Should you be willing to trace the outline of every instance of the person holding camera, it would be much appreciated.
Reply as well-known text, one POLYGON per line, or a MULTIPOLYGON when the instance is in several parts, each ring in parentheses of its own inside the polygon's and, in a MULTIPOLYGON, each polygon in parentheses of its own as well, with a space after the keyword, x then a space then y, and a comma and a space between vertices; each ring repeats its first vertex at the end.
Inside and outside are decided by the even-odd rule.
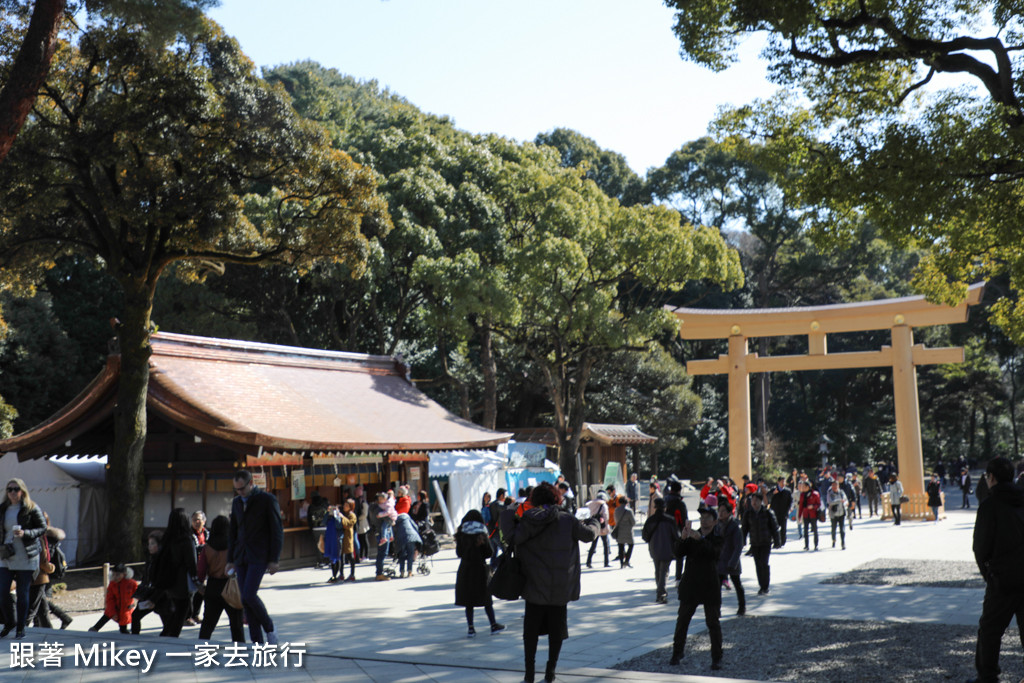
POLYGON ((5 497, 0 506, 0 534, 3 544, 0 548, 0 586, 4 587, 4 627, 0 633, 0 637, 5 637, 16 628, 16 639, 25 638, 25 630, 29 609, 29 593, 34 575, 39 566, 40 545, 38 540, 46 531, 46 522, 42 512, 32 501, 24 481, 14 477, 7 484, 5 497), (9 602, 9 590, 12 580, 16 583, 16 609, 12 611, 9 602))

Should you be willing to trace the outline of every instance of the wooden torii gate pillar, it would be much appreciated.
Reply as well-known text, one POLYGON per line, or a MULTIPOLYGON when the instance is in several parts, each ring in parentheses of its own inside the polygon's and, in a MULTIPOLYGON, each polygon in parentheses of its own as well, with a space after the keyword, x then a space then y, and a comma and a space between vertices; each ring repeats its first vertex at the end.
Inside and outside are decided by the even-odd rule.
POLYGON ((728 339, 728 354, 713 360, 693 360, 686 364, 690 375, 728 374, 728 420, 729 476, 738 482, 751 471, 751 442, 749 374, 762 372, 880 367, 892 367, 898 466, 906 496, 924 496, 924 473, 916 374, 916 366, 964 362, 963 348, 955 347, 929 349, 913 342, 913 327, 966 322, 969 306, 980 303, 984 282, 969 286, 967 297, 957 307, 929 303, 922 296, 792 309, 715 310, 667 307, 679 318, 681 338, 691 340, 728 339), (879 350, 828 354, 826 334, 855 332, 890 328, 892 343, 879 350), (808 353, 803 355, 761 357, 748 351, 748 338, 805 335, 808 339, 808 353))

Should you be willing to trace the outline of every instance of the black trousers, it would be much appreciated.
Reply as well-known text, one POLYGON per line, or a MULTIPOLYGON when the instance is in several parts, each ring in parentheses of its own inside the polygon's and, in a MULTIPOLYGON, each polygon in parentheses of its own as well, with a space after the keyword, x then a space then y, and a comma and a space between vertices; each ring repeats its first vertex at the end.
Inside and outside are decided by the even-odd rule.
POLYGON ((818 521, 817 517, 813 517, 809 518, 804 518, 803 522, 805 549, 809 549, 810 529, 813 529, 814 541, 814 548, 818 549, 818 521))
POLYGON ((160 614, 163 625, 160 635, 166 637, 179 637, 182 629, 187 618, 191 607, 191 599, 189 595, 181 598, 172 598, 168 601, 173 609, 160 614))
POLYGON ((1024 646, 1024 594, 1008 594, 995 590, 990 583, 986 588, 979 625, 976 649, 976 667, 978 674, 978 680, 982 683, 997 683, 1000 671, 998 661, 1002 637, 1012 618, 1016 616, 1021 642, 1024 646))
POLYGON ((624 544, 618 543, 618 560, 620 563, 620 567, 629 563, 633 551, 634 545, 633 543, 624 544))
MULTIPOLYGON (((720 621, 721 611, 720 598, 718 601, 704 602, 705 619, 711 642, 712 661, 716 662, 722 659, 723 651, 723 639, 720 621)), ((678 658, 684 655, 688 629, 693 616, 699 603, 681 600, 674 632, 672 658, 678 658)))
POLYGON ((222 591, 228 580, 224 578, 211 577, 207 579, 204 614, 200 629, 199 640, 209 640, 220 618, 222 611, 227 613, 232 641, 240 643, 246 643, 243 626, 243 609, 230 607, 222 598, 222 591))
POLYGON ((26 624, 36 624, 44 628, 53 628, 49 616, 50 612, 48 603, 46 597, 46 588, 47 584, 39 584, 30 586, 29 597, 29 611, 26 624))
POLYGON ((751 546, 751 553, 754 559, 758 583, 761 590, 768 590, 770 581, 770 573, 769 560, 772 547, 769 543, 764 545, 755 545, 751 546))
POLYGON ((836 539, 836 532, 838 527, 843 547, 845 547, 845 515, 844 517, 832 518, 831 520, 831 534, 833 546, 835 545, 836 539))
POLYGON ((533 683, 535 674, 535 660, 540 635, 548 635, 549 652, 544 677, 549 680, 555 680, 554 674, 563 641, 567 636, 567 606, 541 605, 526 602, 523 626, 524 660, 525 680, 529 683, 533 683))
POLYGON ((788 512, 776 511, 774 513, 779 529, 780 541, 782 545, 785 545, 787 538, 787 534, 788 512))
POLYGON ((599 541, 603 544, 604 556, 604 563, 606 567, 609 566, 610 552, 610 543, 607 535, 599 535, 593 542, 589 550, 587 560, 587 566, 592 567, 592 559, 595 553, 599 541))
POLYGON ((741 582, 741 575, 737 573, 738 574, 728 574, 728 576, 736 593, 737 599, 738 610, 742 612, 745 611, 745 592, 741 582))

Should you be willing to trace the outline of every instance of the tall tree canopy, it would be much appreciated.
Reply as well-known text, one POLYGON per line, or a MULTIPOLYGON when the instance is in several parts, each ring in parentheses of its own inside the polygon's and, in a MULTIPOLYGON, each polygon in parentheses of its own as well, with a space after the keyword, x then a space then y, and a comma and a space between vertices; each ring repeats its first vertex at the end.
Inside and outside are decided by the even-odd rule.
POLYGON ((54 67, 25 127, 0 170, 0 279, 37 281, 59 255, 82 253, 97 257, 119 285, 125 298, 118 330, 121 370, 107 488, 123 514, 111 515, 108 537, 113 558, 124 559, 138 555, 142 524, 142 449, 145 439, 151 304, 158 281, 169 265, 179 263, 195 277, 223 262, 250 264, 277 261, 305 268, 320 258, 348 263, 358 270, 366 258, 366 236, 389 228, 386 208, 375 193, 376 175, 331 146, 322 128, 297 117, 285 93, 264 83, 235 43, 210 22, 202 30, 161 50, 151 49, 144 34, 119 24, 97 25, 60 47, 54 67))
POLYGON ((164 0, 156 3, 131 0, 84 0, 79 2, 63 0, 0 0, 0 28, 5 34, 5 40, 19 43, 19 47, 0 71, 0 164, 4 160, 26 120, 49 70, 57 45, 61 23, 84 9, 94 16, 113 18, 145 26, 157 46, 181 30, 190 32, 201 26, 203 9, 216 5, 218 0, 164 0), (27 16, 31 17, 26 28, 15 27, 27 16))
POLYGON ((1021 39, 1024 35, 1024 19, 1018 3, 1007 0, 916 0, 909 2, 859 0, 751 3, 744 0, 666 0, 666 5, 678 10, 675 27, 683 57, 719 70, 736 60, 736 48, 747 35, 764 31, 770 39, 763 55, 770 63, 770 78, 787 89, 784 95, 730 112, 720 120, 720 132, 769 137, 787 150, 780 162, 801 171, 791 181, 805 203, 818 209, 809 215, 821 235, 833 243, 843 241, 865 216, 898 246, 923 246, 928 252, 915 273, 915 287, 935 299, 950 302, 962 296, 969 281, 1007 273, 1014 293, 995 304, 994 318, 1019 341, 1024 340, 1024 306, 1018 294, 1024 289, 1024 209, 1021 190, 1024 179, 1024 119, 1021 39), (806 96, 807 108, 791 95, 794 91, 806 96))

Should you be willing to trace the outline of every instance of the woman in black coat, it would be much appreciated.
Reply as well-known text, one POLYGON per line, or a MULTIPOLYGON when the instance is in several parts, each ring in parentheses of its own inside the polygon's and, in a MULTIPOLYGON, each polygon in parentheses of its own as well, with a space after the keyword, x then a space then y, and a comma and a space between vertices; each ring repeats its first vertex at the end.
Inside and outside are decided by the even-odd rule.
POLYGON ((530 500, 532 507, 516 519, 514 507, 502 513, 501 525, 506 538, 512 538, 526 581, 522 594, 525 604, 523 630, 525 682, 534 683, 536 652, 540 635, 548 634, 549 652, 544 681, 555 681, 555 671, 563 640, 568 637, 567 620, 567 604, 580 598, 580 542, 590 543, 598 537, 601 526, 595 517, 582 522, 559 508, 559 493, 550 483, 543 482, 533 489, 530 500))
POLYGON ((492 553, 486 527, 481 512, 477 510, 470 510, 463 518, 459 528, 455 535, 457 557, 461 559, 457 574, 455 588, 455 604, 465 607, 469 638, 475 637, 476 633, 474 626, 474 607, 482 606, 488 617, 492 634, 503 630, 505 626, 496 622, 491 596, 488 587, 489 573, 487 562, 492 553))
POLYGON ((189 614, 191 594, 195 589, 197 570, 197 552, 188 516, 183 508, 175 508, 170 514, 167 527, 164 532, 163 543, 160 554, 155 586, 167 598, 169 605, 168 609, 160 613, 163 625, 160 636, 178 637, 189 614))

